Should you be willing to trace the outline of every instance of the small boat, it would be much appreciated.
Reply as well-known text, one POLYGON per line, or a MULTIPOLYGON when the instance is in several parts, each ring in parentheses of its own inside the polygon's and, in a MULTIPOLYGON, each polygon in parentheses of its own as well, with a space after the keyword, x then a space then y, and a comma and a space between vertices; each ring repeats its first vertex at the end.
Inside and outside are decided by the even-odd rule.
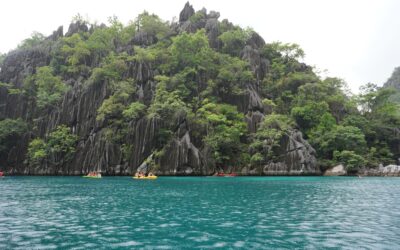
POLYGON ((158 178, 159 177, 154 175, 152 176, 134 176, 131 178, 136 179, 151 180, 154 180, 158 178))
POLYGON ((229 174, 225 174, 224 177, 235 177, 238 175, 236 173, 233 173, 229 174))
POLYGON ((99 176, 89 176, 85 175, 87 176, 83 176, 83 178, 90 178, 99 179, 103 177, 99 176))
POLYGON ((238 175, 235 173, 226 174, 224 173, 219 173, 213 176, 220 177, 235 177, 238 175))
POLYGON ((4 177, 4 172, 1 172, 0 170, 0 178, 4 178, 5 176, 4 177))
POLYGON ((91 178, 98 179, 102 178, 101 174, 99 173, 94 172, 90 172, 88 175, 83 176, 83 178, 91 178))

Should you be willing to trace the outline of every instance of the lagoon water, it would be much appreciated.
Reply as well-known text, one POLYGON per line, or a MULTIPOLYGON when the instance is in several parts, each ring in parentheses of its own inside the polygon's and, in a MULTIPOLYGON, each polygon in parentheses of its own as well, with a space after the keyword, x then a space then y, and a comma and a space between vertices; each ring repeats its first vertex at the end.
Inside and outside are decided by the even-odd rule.
POLYGON ((136 180, 126 177, 105 177, 101 179, 89 179, 77 177, 7 177, 0 180, 0 249, 129 249, 142 248, 146 249, 235 248, 305 248, 310 249, 333 248, 356 249, 362 248, 373 249, 400 249, 400 178, 311 177, 247 177, 227 178, 187 177, 162 177, 155 181, 136 180))

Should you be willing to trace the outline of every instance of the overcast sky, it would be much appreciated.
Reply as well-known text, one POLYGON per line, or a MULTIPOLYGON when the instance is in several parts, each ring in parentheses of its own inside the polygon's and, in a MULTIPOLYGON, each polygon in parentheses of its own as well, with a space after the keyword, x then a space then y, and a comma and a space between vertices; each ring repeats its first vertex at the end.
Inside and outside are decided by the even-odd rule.
MULTIPOLYGON (((345 79, 352 90, 356 92, 359 86, 368 82, 373 82, 379 85, 386 81, 396 66, 400 66, 400 1, 393 0, 253 0, 191 0, 196 11, 204 7, 208 10, 215 10, 221 13, 221 19, 226 18, 235 24, 245 27, 251 27, 260 34, 268 42, 277 41, 298 43, 306 52, 305 62, 316 67, 322 71, 326 70, 329 76, 335 76, 345 79)), ((89 17, 90 21, 106 22, 107 17, 116 15, 125 23, 133 19, 144 10, 157 14, 164 20, 170 20, 178 15, 187 0, 115 0, 111 1, 89 0, 70 0, 66 1, 42 0, 6 0, 1 3, 0 24, 0 52, 4 53, 16 47, 19 42, 28 37, 34 30, 48 35, 60 25, 64 25, 64 33, 68 28, 68 24, 77 13, 89 17)))

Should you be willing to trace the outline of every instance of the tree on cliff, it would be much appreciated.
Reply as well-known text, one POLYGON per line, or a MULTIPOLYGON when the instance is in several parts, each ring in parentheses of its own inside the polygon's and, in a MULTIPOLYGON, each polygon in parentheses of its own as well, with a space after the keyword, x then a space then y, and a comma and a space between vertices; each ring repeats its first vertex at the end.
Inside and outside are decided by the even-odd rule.
POLYGON ((28 128, 27 124, 21 119, 5 119, 0 121, 0 154, 8 153, 9 150, 16 145, 18 141, 25 132, 27 132, 28 128))
POLYGON ((272 114, 264 119, 260 126, 258 130, 253 136, 253 140, 249 147, 251 155, 251 163, 256 166, 262 163, 279 161, 282 156, 280 147, 281 141, 284 136, 289 136, 289 132, 293 129, 295 123, 294 122, 291 117, 284 115, 276 114, 272 114))
POLYGON ((246 134, 246 127, 243 114, 239 113, 235 107, 230 105, 213 103, 205 100, 202 106, 198 111, 200 122, 206 126, 207 135, 204 137, 204 141, 207 146, 211 148, 216 163, 218 167, 227 166, 233 166, 242 160, 240 158, 244 150, 244 145, 241 139, 246 134))
POLYGON ((51 107, 55 107, 63 96, 63 94, 67 91, 68 87, 64 84, 59 76, 54 75, 52 68, 48 66, 44 66, 37 69, 36 74, 30 76, 25 79, 24 87, 26 95, 34 96, 36 100, 37 105, 40 109, 51 107))
POLYGON ((53 131, 49 135, 45 140, 38 138, 31 141, 29 145, 27 154, 29 165, 34 166, 39 166, 44 163, 49 165, 56 168, 54 169, 56 170, 67 162, 71 160, 76 149, 77 136, 71 133, 70 128, 64 125, 60 125, 53 131))
POLYGON ((18 46, 19 49, 28 49, 41 44, 41 42, 43 42, 45 38, 45 36, 41 33, 35 31, 35 32, 32 33, 30 38, 24 39, 18 46))

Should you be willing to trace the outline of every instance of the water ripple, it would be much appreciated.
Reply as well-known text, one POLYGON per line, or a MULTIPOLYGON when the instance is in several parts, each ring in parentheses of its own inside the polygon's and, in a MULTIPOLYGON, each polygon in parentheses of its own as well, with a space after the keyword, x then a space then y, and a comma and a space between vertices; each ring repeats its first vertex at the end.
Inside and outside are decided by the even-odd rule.
POLYGON ((162 178, 153 182, 136 181, 129 178, 114 177, 95 180, 73 177, 8 177, 0 181, 0 249, 125 249, 140 248, 144 249, 215 248, 229 249, 234 248, 296 248, 319 249, 323 248, 364 249, 400 249, 400 178, 362 178, 287 177, 217 178, 162 178))

